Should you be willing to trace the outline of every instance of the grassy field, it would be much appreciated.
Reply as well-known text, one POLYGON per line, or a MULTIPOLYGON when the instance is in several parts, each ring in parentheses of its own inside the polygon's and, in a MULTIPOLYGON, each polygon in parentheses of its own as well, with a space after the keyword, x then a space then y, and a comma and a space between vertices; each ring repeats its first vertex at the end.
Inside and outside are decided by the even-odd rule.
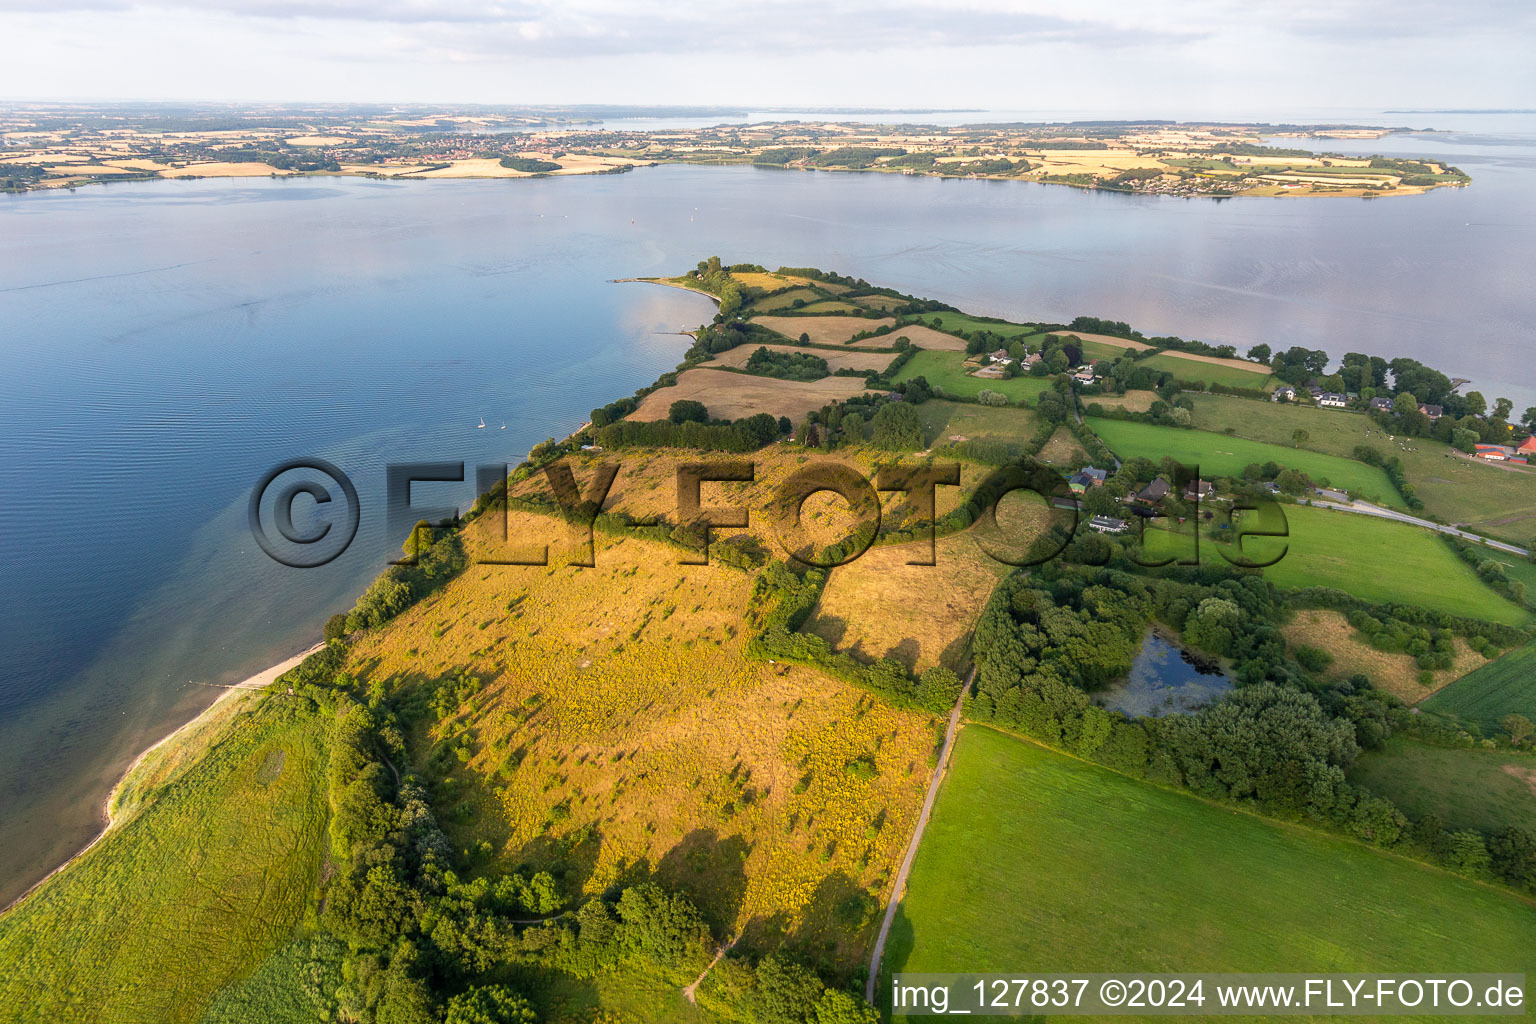
POLYGON ((1038 419, 1032 410, 1020 407, 994 407, 932 399, 917 407, 924 429, 925 443, 931 446, 944 444, 952 436, 1022 445, 1033 437, 1038 427, 1038 419))
POLYGON ((1143 457, 1156 461, 1166 456, 1188 465, 1199 465, 1208 476, 1239 476, 1247 465, 1271 462, 1301 471, 1315 482, 1347 489, 1353 496, 1369 498, 1385 505, 1401 507, 1401 499, 1383 470, 1347 458, 1205 431, 1156 426, 1148 423, 1089 417, 1088 424, 1120 458, 1143 457))
POLYGON ((1389 439, 1365 413, 1258 401, 1225 396, 1197 396, 1195 400, 1194 425, 1213 432, 1232 427, 1240 437, 1289 445, 1294 429, 1307 430, 1306 449, 1349 457, 1356 446, 1367 445, 1402 461, 1406 475, 1425 504, 1425 512, 1453 523, 1462 523, 1500 539, 1524 546, 1536 531, 1536 470, 1503 468, 1454 455, 1448 445, 1427 438, 1389 439))
POLYGON ((0 921, 0 1001, 12 1021, 195 1022, 213 993, 250 972, 310 918, 324 843, 326 811, 324 719, 276 695, 218 708, 231 727, 204 752, 198 734, 157 751, 138 768, 123 802, 125 820, 66 871, 53 878, 0 921))
MULTIPOLYGON (((813 671, 747 660, 744 617, 754 577, 724 566, 686 566, 670 546, 599 534, 594 568, 488 566, 472 569, 355 646, 351 659, 358 679, 394 690, 466 672, 487 685, 461 712, 412 738, 417 757, 444 744, 465 746, 468 760, 442 759, 461 804, 441 815, 457 849, 489 843, 497 864, 566 865, 565 885, 593 894, 654 871, 663 883, 689 893, 720 936, 744 930, 746 948, 771 948, 788 937, 813 944, 842 968, 852 968, 868 946, 867 922, 845 922, 838 914, 848 899, 878 900, 917 814, 934 739, 934 723, 927 716, 894 710, 864 691, 813 671), (844 768, 866 758, 875 771, 855 774, 844 768)), ((492 540, 476 523, 467 540, 473 552, 492 540)))
POLYGON ((1012 401, 1026 400, 1033 401, 1041 391, 1051 387, 1053 378, 1021 376, 1006 380, 971 377, 963 363, 963 352, 922 351, 908 361, 897 375, 896 382, 902 382, 916 376, 924 376, 931 385, 939 385, 948 393, 973 398, 985 389, 1005 394, 1012 401))
POLYGON ((1142 783, 981 727, 969 726, 961 734, 951 767, 917 856, 887 952, 886 970, 916 972, 991 971, 1266 971, 1415 971, 1432 962, 1438 970, 1536 971, 1536 914, 1530 904, 1504 892, 1313 831, 1242 814, 1142 783))
POLYGON ((1423 744, 1404 737, 1392 737, 1382 750, 1364 752, 1348 774, 1350 780, 1392 800, 1412 819, 1433 812, 1451 829, 1475 828, 1493 833, 1512 825, 1536 832, 1536 758, 1511 752, 1476 749, 1450 749, 1423 744))
POLYGON ((680 374, 675 385, 660 388, 646 396, 629 418, 639 421, 666 419, 673 402, 686 399, 703 402, 711 418, 738 419, 761 413, 788 417, 796 423, 807 414, 835 400, 842 400, 866 390, 862 377, 830 376, 811 381, 794 381, 695 366, 680 374))
POLYGON ((1073 472, 1089 463, 1089 456, 1075 436, 1065 427, 1059 427, 1053 434, 1037 455, 1039 460, 1057 467, 1073 472))
POLYGON ((918 324, 897 327, 886 335, 866 338, 850 344, 850 348, 894 348, 897 339, 905 337, 914 345, 927 351, 963 354, 967 343, 958 337, 918 324))
POLYGON ((930 324, 937 318, 945 330, 960 330, 968 333, 985 330, 1002 337, 1012 339, 1024 336, 1031 336, 1037 333, 1034 327, 1003 322, 993 322, 957 312, 942 311, 922 314, 920 318, 924 323, 930 324))
POLYGON ((1230 361, 1208 361, 1188 353, 1165 351, 1138 361, 1140 365, 1172 373, 1179 381, 1200 381, 1208 384, 1217 383, 1232 387, 1257 388, 1266 387, 1272 378, 1267 369, 1256 366, 1252 369, 1243 368, 1230 361))
POLYGON ((1458 636, 1454 641, 1456 652, 1451 668, 1431 672, 1432 682, 1425 684, 1420 681, 1421 671, 1415 658, 1409 654, 1384 652, 1372 646, 1356 632, 1342 613, 1323 609, 1302 609, 1281 629, 1290 644, 1314 647, 1328 652, 1334 660, 1325 673, 1328 678, 1342 680, 1356 674, 1365 674, 1375 687, 1390 693, 1409 704, 1416 703, 1460 677, 1488 663, 1484 656, 1474 651, 1458 636))
POLYGON ((797 287, 765 296, 752 303, 752 309, 766 312, 789 308, 796 300, 801 300, 808 304, 816 302, 822 298, 821 294, 811 288, 797 287))
MULTIPOLYGON (((908 562, 928 558, 927 542, 875 547, 853 563, 833 569, 818 605, 803 629, 821 636, 839 650, 846 650, 867 661, 890 656, 919 671, 939 663, 960 673, 968 660, 968 638, 995 585, 1011 568, 985 554, 968 532, 937 539, 933 565, 912 565, 908 562)), ((1046 512, 1041 506, 1039 523, 1046 523, 1046 512)))
POLYGON ((1536 722, 1536 643, 1515 650, 1450 685, 1425 702, 1423 706, 1428 710, 1479 725, 1487 734, 1501 731, 1499 721, 1509 714, 1519 713, 1536 722))
POLYGON ((821 345, 841 345, 860 331, 872 331, 880 326, 895 324, 893 317, 875 319, 853 316, 818 316, 810 317, 774 315, 753 317, 751 321, 779 333, 792 340, 798 340, 802 334, 808 335, 811 343, 821 345))
MULTIPOLYGON (((1436 535, 1415 526, 1353 514, 1299 506, 1284 506, 1290 534, 1286 540, 1253 537, 1244 542, 1244 550, 1253 560, 1264 561, 1282 544, 1288 545, 1284 558, 1263 571, 1268 580, 1285 587, 1327 586, 1373 602, 1402 602, 1459 615, 1521 626, 1530 620, 1531 614, 1491 590, 1436 535)), ((1193 538, 1153 527, 1145 532, 1145 549, 1150 557, 1189 556, 1193 538)), ((1205 541, 1200 548, 1203 562, 1221 564, 1220 544, 1205 541)))
POLYGON ((1088 407, 1096 403, 1109 408, 1120 408, 1130 412, 1147 412, 1159 398, 1156 392, 1147 390, 1131 390, 1119 395, 1109 394, 1084 396, 1083 401, 1088 407))
POLYGON ((737 346, 720 353, 704 365, 708 367, 722 367, 743 368, 754 353, 760 348, 767 348, 770 352, 788 354, 810 354, 824 359, 833 373, 840 369, 883 370, 897 357, 889 353, 861 351, 856 349, 849 349, 840 351, 828 349, 808 349, 803 347, 787 345, 777 345, 761 346, 746 344, 737 346))

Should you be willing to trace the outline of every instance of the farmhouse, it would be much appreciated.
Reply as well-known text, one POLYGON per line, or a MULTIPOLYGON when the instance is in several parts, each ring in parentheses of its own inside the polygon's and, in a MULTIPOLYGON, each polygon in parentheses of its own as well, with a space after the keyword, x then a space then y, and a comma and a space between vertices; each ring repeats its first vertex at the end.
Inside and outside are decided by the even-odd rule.
POLYGON ((1135 495, 1139 500, 1150 503, 1159 501, 1168 495, 1170 488, 1167 481, 1160 477, 1155 479, 1135 495))
POLYGON ((1023 359, 1022 365, 1027 368, 1041 362, 1042 358, 1038 352, 1030 353, 1023 359))
POLYGON ((1125 520, 1108 516, 1094 515, 1089 522, 1090 528, 1100 533, 1119 534, 1126 532, 1128 526, 1125 520))
POLYGON ((1475 457, 1492 461, 1508 461, 1518 450, 1510 446, 1478 443, 1474 447, 1474 453, 1475 457))
POLYGON ((1213 485, 1209 482, 1202 480, 1193 480, 1187 486, 1184 493, 1185 500, 1198 500, 1209 496, 1213 490, 1213 485))
POLYGON ((1286 385, 1276 389, 1271 399, 1276 402, 1295 402, 1297 394, 1296 389, 1292 386, 1286 385))
POLYGON ((1346 408, 1348 400, 1346 395, 1332 392, 1322 392, 1317 398, 1318 404, 1322 406, 1334 408, 1346 408))
POLYGON ((1074 494, 1082 494, 1091 487, 1103 485, 1107 477, 1106 471, 1090 467, 1085 467, 1069 479, 1068 484, 1074 494))
POLYGON ((989 358, 995 362, 1007 362, 1011 361, 1007 350, 1001 348, 989 354, 989 358))
POLYGON ((1441 405, 1421 403, 1417 409, 1432 421, 1438 420, 1443 414, 1443 408, 1441 405))
POLYGON ((1382 411, 1389 412, 1393 411, 1394 404, 1392 399, 1378 396, 1374 397, 1369 400, 1369 408, 1374 411, 1382 411))
POLYGON ((1520 454, 1531 455, 1536 454, 1536 435, 1527 438, 1518 445, 1516 449, 1520 454))
POLYGON ((1093 383, 1097 378, 1091 366, 1083 366, 1078 369, 1073 378, 1080 383, 1093 383))

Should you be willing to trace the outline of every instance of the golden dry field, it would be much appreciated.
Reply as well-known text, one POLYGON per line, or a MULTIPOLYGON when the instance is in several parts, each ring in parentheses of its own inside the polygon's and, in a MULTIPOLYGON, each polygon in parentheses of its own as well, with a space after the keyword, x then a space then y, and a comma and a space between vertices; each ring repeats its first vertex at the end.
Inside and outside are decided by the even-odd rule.
POLYGON ((722 367, 743 368, 756 350, 760 347, 766 347, 770 352, 790 354, 810 354, 824 359, 833 373, 841 369, 872 370, 883 370, 896 358, 890 353, 860 351, 853 347, 846 351, 838 351, 781 345, 759 346, 745 343, 722 352, 703 365, 707 367, 722 367))
POLYGON ((842 400, 865 391, 863 378, 831 376, 813 381, 792 381, 714 369, 695 367, 680 374, 675 385, 660 388, 646 396, 629 418, 639 421, 666 419, 673 402, 686 399, 703 402, 712 418, 735 419, 762 413, 788 417, 794 422, 834 400, 842 400))
POLYGON ((1414 656, 1379 651, 1359 636, 1342 613, 1329 610, 1299 610, 1292 621, 1281 629, 1289 643, 1306 645, 1327 651, 1335 659, 1326 672, 1331 678, 1344 679, 1356 673, 1365 674, 1375 686, 1410 704, 1420 701, 1487 662, 1483 656, 1470 649, 1461 637, 1454 638, 1456 653, 1452 668, 1433 672, 1433 683, 1420 683, 1420 671, 1414 656))
MULTIPOLYGON (((811 344, 824 345, 841 345, 854 335, 862 331, 872 331, 881 326, 894 325, 896 320, 889 318, 870 318, 836 315, 809 317, 781 316, 756 316, 752 321, 797 341, 802 334, 808 334, 811 344)), ((879 344, 875 347, 889 347, 894 337, 874 339, 879 344)))
MULTIPOLYGON (((672 546, 598 536, 595 568, 550 567, 472 567, 441 591, 356 645, 351 664, 358 677, 394 690, 468 672, 486 685, 457 715, 422 730, 413 742, 462 751, 449 767, 461 800, 449 828, 454 841, 470 849, 484 841, 505 864, 560 865, 585 893, 653 873, 696 898, 720 934, 744 934, 749 945, 768 948, 787 938, 812 942, 848 968, 862 955, 878 905, 915 820, 940 723, 920 714, 890 709, 868 693, 813 671, 746 660, 743 625, 753 576, 721 565, 682 566, 672 546)), ((465 531, 470 552, 484 551, 497 526, 486 518, 465 531)))

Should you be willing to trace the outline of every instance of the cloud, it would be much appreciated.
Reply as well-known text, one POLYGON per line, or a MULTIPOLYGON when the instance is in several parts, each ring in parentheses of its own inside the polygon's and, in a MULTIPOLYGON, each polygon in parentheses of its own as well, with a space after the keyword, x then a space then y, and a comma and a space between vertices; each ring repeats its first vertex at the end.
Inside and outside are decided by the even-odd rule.
POLYGON ((791 0, 744 3, 677 3, 653 5, 588 3, 475 3, 464 0, 383 0, 379 3, 315 0, 0 0, 0 10, 65 15, 71 12, 171 13, 194 12, 273 22, 328 22, 403 28, 411 33, 396 40, 394 49, 416 49, 437 59, 472 60, 515 56, 549 58, 672 55, 773 50, 789 52, 873 51, 944 47, 1072 45, 1111 49, 1157 43, 1165 45, 1202 38, 1206 30, 1127 27, 1107 18, 1066 17, 1048 12, 980 6, 961 8, 919 3, 851 6, 791 0))

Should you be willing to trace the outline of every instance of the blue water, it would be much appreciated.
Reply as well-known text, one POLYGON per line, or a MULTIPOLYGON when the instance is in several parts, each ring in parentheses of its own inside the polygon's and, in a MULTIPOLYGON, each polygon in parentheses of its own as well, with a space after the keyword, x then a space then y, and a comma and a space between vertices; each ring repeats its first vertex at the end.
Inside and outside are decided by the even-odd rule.
MULTIPOLYGON (((425 460, 515 463, 535 442, 574 430, 593 407, 633 391, 676 363, 688 342, 674 332, 707 319, 713 307, 701 296, 613 279, 674 272, 717 252, 728 260, 835 268, 984 314, 1061 321, 1085 313, 1128 320, 1142 329, 1246 346, 1258 342, 1419 357, 1523 408, 1536 402, 1529 352, 1535 335, 1536 119, 1503 119, 1497 131, 1390 139, 1369 148, 1445 156, 1475 176, 1474 187, 1406 199, 1218 202, 1127 196, 1024 184, 732 168, 654 167, 619 176, 503 181, 242 180, 134 183, 0 199, 0 555, 9 577, 0 599, 7 668, 0 682, 0 899, 19 890, 91 836, 105 791, 128 758, 216 695, 210 684, 239 679, 315 641, 325 614, 344 609, 399 545, 383 533, 384 463, 425 460), (360 536, 342 557, 320 569, 284 569, 256 550, 244 510, 254 481, 275 463, 303 454, 327 457, 355 480, 363 506, 360 536)), ((468 504, 472 487, 418 486, 418 502, 468 504)))
POLYGON ((1149 632, 1135 658, 1129 676, 1113 687, 1095 695, 1095 700, 1101 705, 1136 717, 1191 713, 1219 698, 1233 687, 1232 680, 1222 672, 1203 669, 1192 662, 1178 646, 1153 632, 1149 632))

